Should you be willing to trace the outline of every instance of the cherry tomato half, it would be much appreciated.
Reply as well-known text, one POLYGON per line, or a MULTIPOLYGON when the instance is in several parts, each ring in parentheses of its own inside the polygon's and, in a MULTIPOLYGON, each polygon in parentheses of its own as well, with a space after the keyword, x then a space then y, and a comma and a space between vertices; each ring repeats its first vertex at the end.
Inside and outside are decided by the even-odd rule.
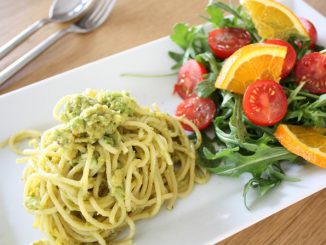
POLYGON ((309 35, 311 42, 310 46, 308 47, 312 49, 315 45, 317 41, 317 31, 315 27, 310 21, 305 18, 301 17, 299 17, 300 20, 306 31, 309 35))
MULTIPOLYGON (((176 112, 176 116, 183 116, 194 123, 200 130, 207 128, 210 125, 214 118, 216 111, 216 106, 213 100, 212 100, 208 98, 192 97, 186 99, 180 103, 177 107, 176 112)), ((187 130, 192 131, 192 129, 187 125, 183 124, 183 127, 187 130)))
POLYGON ((180 68, 178 75, 178 79, 177 82, 174 87, 174 92, 178 93, 181 98, 184 99, 194 96, 195 96, 195 91, 194 91, 198 83, 202 82, 204 79, 203 75, 208 73, 206 69, 203 65, 195 60, 192 59, 188 61, 180 68))
POLYGON ((282 86, 274 81, 270 80, 257 80, 248 86, 244 94, 243 99, 243 110, 248 119, 253 123, 260 126, 271 126, 275 124, 281 120, 286 115, 287 109, 287 98, 282 86))
POLYGON ((216 29, 210 32, 208 38, 208 43, 211 49, 215 55, 219 58, 223 59, 227 58, 233 54, 236 51, 242 47, 251 43, 251 38, 249 32, 243 29, 239 28, 219 28, 221 29, 216 29))
POLYGON ((295 65, 296 61, 296 52, 292 45, 285 41, 278 39, 268 39, 270 40, 265 40, 265 43, 269 44, 273 44, 277 45, 284 46, 287 48, 287 54, 284 61, 281 77, 283 78, 289 75, 295 65))
POLYGON ((326 55, 322 54, 318 52, 315 52, 304 55, 301 60, 299 60, 295 70, 296 81, 299 85, 300 82, 305 82, 304 89, 312 93, 321 94, 326 93, 326 55))

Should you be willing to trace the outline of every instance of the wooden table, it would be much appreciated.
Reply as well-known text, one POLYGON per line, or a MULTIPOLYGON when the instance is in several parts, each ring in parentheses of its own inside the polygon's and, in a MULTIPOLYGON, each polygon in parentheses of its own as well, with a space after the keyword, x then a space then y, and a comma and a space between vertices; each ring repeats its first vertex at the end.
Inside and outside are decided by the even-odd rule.
MULTIPOLYGON (((99 29, 91 34, 83 35, 71 35, 64 38, 13 77, 3 93, 16 89, 79 66, 127 49, 170 34, 172 26, 178 22, 187 22, 191 24, 198 24, 203 22, 199 15, 204 14, 205 0, 168 0, 164 1, 150 0, 119 0, 107 22, 99 29)), ((280 212, 219 243, 220 244, 311 244, 326 244, 326 189, 280 212)), ((9 1, 0 0, 0 45, 7 41, 21 30, 33 22, 46 16, 51 0, 38 1, 34 0, 13 0, 9 1)), ((43 29, 31 38, 7 57, 0 62, 0 70, 5 67, 37 44, 51 33, 63 27, 62 25, 52 24, 43 29)), ((326 2, 319 0, 305 0, 325 15, 326 15, 326 2)))

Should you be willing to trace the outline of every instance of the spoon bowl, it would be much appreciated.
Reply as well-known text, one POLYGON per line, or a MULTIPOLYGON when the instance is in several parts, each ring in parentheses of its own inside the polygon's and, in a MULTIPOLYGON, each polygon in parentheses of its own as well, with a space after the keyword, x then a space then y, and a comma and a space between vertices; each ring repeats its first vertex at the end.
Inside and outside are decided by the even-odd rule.
POLYGON ((54 0, 50 8, 49 13, 49 19, 59 23, 71 21, 75 19, 79 18, 85 14, 94 3, 96 1, 92 0, 54 0))

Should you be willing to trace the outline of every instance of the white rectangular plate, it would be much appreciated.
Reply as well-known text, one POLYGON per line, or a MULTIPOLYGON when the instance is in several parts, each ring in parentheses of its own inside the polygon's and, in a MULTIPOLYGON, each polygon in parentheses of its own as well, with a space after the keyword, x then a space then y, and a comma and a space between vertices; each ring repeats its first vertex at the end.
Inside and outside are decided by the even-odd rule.
MULTIPOLYGON (((28 128, 42 130, 56 124, 52 117, 52 108, 59 99, 65 95, 73 93, 79 93, 88 88, 129 91, 142 105, 150 105, 154 102, 158 104, 161 110, 173 114, 179 99, 171 93, 176 77, 148 79, 140 78, 122 78, 120 74, 126 72, 148 73, 155 74, 168 73, 173 62, 167 57, 167 52, 176 48, 168 38, 164 38, 84 66, 8 94, 0 96, 0 142, 20 130, 28 128)), ((302 181, 295 183, 284 183, 265 198, 254 205, 251 211, 246 210, 243 203, 242 190, 246 178, 234 179, 214 175, 207 185, 197 185, 189 197, 179 200, 172 211, 162 210, 156 217, 136 223, 137 231, 134 240, 135 244, 210 244, 215 243, 237 232, 322 189, 326 186, 326 171, 310 165, 296 166, 290 169, 289 174, 300 177, 302 181)), ((24 166, 14 163, 17 156, 6 148, 0 150, 0 244, 16 244, 25 245, 30 242, 45 237, 40 232, 32 227, 33 217, 25 212, 23 205, 23 185, 21 177, 24 166)), ((319 43, 326 44, 325 18, 302 1, 291 1, 292 9, 297 13, 310 19, 316 26, 319 33, 319 43)))

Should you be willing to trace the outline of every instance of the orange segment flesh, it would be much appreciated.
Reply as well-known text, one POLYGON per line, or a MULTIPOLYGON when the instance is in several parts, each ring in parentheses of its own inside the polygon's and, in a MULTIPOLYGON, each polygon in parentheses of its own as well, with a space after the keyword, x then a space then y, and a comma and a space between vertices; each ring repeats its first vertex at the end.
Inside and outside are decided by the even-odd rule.
POLYGON ((241 3, 249 14, 252 19, 259 34, 262 38, 267 39, 279 38, 280 39, 286 40, 292 35, 299 35, 304 37, 309 38, 309 36, 299 19, 290 9, 276 1, 270 0, 242 0, 241 3))
POLYGON ((289 125, 282 124, 278 126, 278 127, 274 135, 278 140, 286 149, 295 154, 300 156, 306 160, 316 165, 321 167, 326 168, 326 128, 321 128, 311 127, 309 128, 301 126, 289 125))
POLYGON ((279 82, 285 56, 287 51, 286 47, 260 43, 252 44, 243 47, 237 51, 226 60, 216 81, 215 86, 220 89, 223 89, 242 94, 244 93, 247 86, 256 80, 272 80, 279 82))

